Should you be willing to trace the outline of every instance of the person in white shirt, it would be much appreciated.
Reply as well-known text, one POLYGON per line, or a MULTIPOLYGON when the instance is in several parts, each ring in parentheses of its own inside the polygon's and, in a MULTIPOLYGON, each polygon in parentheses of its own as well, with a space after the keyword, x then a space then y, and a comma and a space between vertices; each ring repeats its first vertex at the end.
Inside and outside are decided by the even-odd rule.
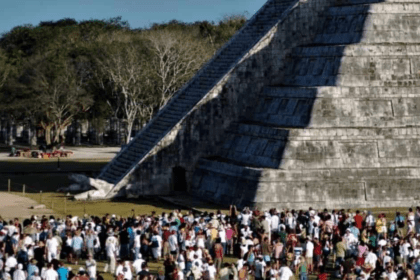
POLYGON ((53 258, 54 259, 57 259, 58 257, 57 252, 58 254, 58 246, 59 246, 58 242, 56 238, 53 238, 52 233, 49 233, 47 241, 46 240, 47 258, 48 262, 51 262, 53 258))
POLYGON ((281 280, 290 280, 293 275, 293 273, 290 269, 290 268, 285 265, 287 264, 283 264, 279 271, 280 279, 281 280))
POLYGON ((250 218, 252 217, 252 213, 246 208, 241 214, 242 219, 241 221, 241 225, 243 226, 248 225, 246 226, 250 225, 250 218))
POLYGON ((132 273, 131 266, 129 261, 125 261, 125 264, 123 268, 124 278, 124 279, 128 280, 132 280, 133 276, 132 278, 132 273))
POLYGON ((376 267, 376 263, 378 258, 377 258, 376 254, 373 254, 375 253, 369 251, 367 254, 367 255, 365 259, 365 264, 368 264, 372 266, 374 270, 376 267))
POLYGON ((176 256, 178 252, 178 242, 176 232, 177 231, 173 230, 172 229, 171 234, 168 239, 169 247, 172 255, 176 256))
POLYGON ((241 232, 243 236, 244 238, 245 236, 245 238, 249 236, 250 237, 252 237, 252 231, 248 226, 244 226, 241 230, 241 232))
POLYGON ((214 280, 216 277, 217 272, 213 262, 214 261, 210 261, 208 266, 207 268, 207 272, 208 270, 210 280, 214 280))
POLYGON ((134 261, 136 261, 137 260, 140 253, 141 241, 141 232, 138 228, 135 232, 134 243, 134 245, 133 245, 135 253, 134 254, 134 261))
POLYGON ((313 270, 313 257, 314 245, 311 241, 309 237, 308 236, 305 251, 305 256, 307 264, 308 273, 311 273, 313 270))
POLYGON ((92 254, 88 254, 88 259, 87 259, 85 264, 86 266, 86 270, 88 274, 88 275, 91 280, 96 279, 96 274, 97 266, 96 262, 93 258, 93 256, 92 254))
POLYGON ((387 266, 392 260, 392 258, 390 256, 390 252, 388 251, 386 251, 386 253, 384 257, 383 258, 383 269, 385 270, 387 266))
POLYGON ((197 253, 196 255, 195 253, 194 258, 192 262, 192 266, 198 268, 201 272, 203 264, 203 263, 201 259, 199 259, 197 253))
POLYGON ((41 280, 41 276, 40 278, 39 273, 38 271, 35 271, 33 276, 30 277, 29 280, 41 280))
POLYGON ((279 216, 276 214, 275 214, 271 216, 271 229, 272 233, 276 233, 278 232, 279 220, 279 216))
POLYGON ((58 273, 54 270, 53 265, 51 262, 48 267, 48 270, 46 270, 44 280, 58 280, 58 273))
POLYGON ((405 264, 406 262, 407 264, 410 253, 410 249, 411 245, 407 239, 403 241, 401 239, 400 251, 401 256, 405 264))
POLYGON ((118 242, 113 233, 114 232, 109 232, 108 235, 109 235, 107 239, 106 240, 106 251, 108 259, 108 263, 105 265, 104 270, 105 273, 108 272, 108 268, 110 268, 110 272, 112 275, 115 271, 116 261, 116 257, 118 242))
POLYGON ((226 232, 224 226, 220 226, 218 230, 218 237, 220 238, 223 249, 224 256, 225 255, 227 255, 227 247, 226 232))
POLYGON ((16 257, 15 259, 14 255, 11 255, 6 259, 5 266, 11 269, 14 269, 18 263, 17 262, 16 257))
POLYGON ((120 260, 119 259, 118 264, 115 271, 115 277, 118 277, 120 275, 124 275, 124 267, 123 262, 124 261, 120 260))
POLYGON ((366 225, 367 226, 374 227, 375 225, 375 219, 369 210, 368 213, 365 219, 366 225))
POLYGON ((162 239, 158 232, 154 232, 154 234, 151 239, 151 245, 153 257, 156 261, 157 260, 160 258, 161 258, 162 244, 162 239))
POLYGON ((354 248, 354 247, 358 241, 358 239, 351 233, 350 229, 347 229, 345 234, 344 236, 344 240, 345 240, 347 245, 347 249, 351 249, 354 248))
POLYGON ((142 270, 142 265, 145 261, 142 259, 142 255, 143 254, 139 253, 136 260, 133 262, 132 266, 134 267, 136 275, 142 270))
POLYGON ((398 279, 397 275, 393 269, 392 266, 390 266, 385 270, 387 270, 387 274, 386 272, 387 278, 389 280, 396 280, 398 279))
POLYGON ((13 276, 13 280, 26 280, 27 276, 27 275, 26 271, 23 271, 23 266, 22 264, 18 264, 17 269, 14 271, 13 276))

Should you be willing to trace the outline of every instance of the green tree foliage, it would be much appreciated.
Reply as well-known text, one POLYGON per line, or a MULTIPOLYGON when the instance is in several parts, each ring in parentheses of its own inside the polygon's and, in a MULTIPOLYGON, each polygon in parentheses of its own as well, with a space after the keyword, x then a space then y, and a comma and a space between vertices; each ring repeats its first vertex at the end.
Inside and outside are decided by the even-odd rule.
POLYGON ((204 21, 191 24, 174 21, 162 24, 155 24, 147 29, 130 29, 129 24, 120 17, 103 20, 89 20, 78 22, 71 18, 41 22, 37 26, 29 25, 17 26, 0 37, 0 113, 17 120, 29 119, 35 124, 44 128, 46 132, 46 142, 60 141, 61 132, 76 118, 87 118, 93 120, 115 117, 127 122, 128 129, 126 135, 130 135, 134 121, 138 120, 140 124, 145 124, 158 109, 165 104, 180 87, 189 80, 208 59, 242 27, 246 20, 244 15, 226 17, 217 24, 204 21))

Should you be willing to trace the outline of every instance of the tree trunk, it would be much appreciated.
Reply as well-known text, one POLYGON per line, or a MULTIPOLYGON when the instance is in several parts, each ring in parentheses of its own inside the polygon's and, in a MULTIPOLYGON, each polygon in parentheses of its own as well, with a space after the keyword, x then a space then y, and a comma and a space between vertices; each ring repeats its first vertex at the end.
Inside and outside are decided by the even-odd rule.
POLYGON ((51 126, 49 125, 47 125, 44 130, 45 130, 45 137, 46 145, 51 145, 51 126))
POLYGON ((132 126, 133 128, 134 121, 127 121, 127 127, 126 136, 127 136, 126 140, 126 144, 128 144, 130 141, 132 130, 132 126))
POLYGON ((58 143, 56 144, 60 143, 61 127, 57 127, 59 128, 56 128, 54 138, 54 143, 58 143))
POLYGON ((34 126, 31 122, 29 126, 31 133, 29 140, 30 142, 29 144, 32 146, 37 146, 37 131, 35 126, 34 126))
POLYGON ((10 120, 9 122, 8 137, 8 145, 12 146, 14 144, 15 140, 13 133, 14 123, 14 122, 10 120))

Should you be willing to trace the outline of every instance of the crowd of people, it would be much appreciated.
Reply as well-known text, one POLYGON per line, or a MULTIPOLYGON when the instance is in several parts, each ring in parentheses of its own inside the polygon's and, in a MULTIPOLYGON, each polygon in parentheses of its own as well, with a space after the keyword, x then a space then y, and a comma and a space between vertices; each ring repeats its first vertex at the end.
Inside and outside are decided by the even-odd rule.
POLYGON ((374 216, 370 211, 332 210, 306 210, 272 209, 264 211, 246 208, 239 211, 232 205, 228 214, 218 211, 214 213, 175 210, 169 213, 142 215, 135 215, 134 211, 130 218, 107 214, 103 217, 85 215, 81 217, 68 216, 60 220, 52 216, 34 217, 21 221, 17 219, 6 221, 0 218, 0 280, 103 280, 102 272, 112 274, 117 280, 181 280, 185 279, 192 280, 246 280, 250 279, 285 280, 295 279, 306 280, 310 276, 319 279, 420 279, 420 207, 414 211, 410 208, 407 213, 396 213, 394 218, 390 219, 383 213, 374 216), (156 262, 160 268, 153 272, 149 270, 149 264, 156 262), (97 262, 105 262, 104 270, 99 271, 97 262), (70 268, 78 265, 74 271, 70 268))

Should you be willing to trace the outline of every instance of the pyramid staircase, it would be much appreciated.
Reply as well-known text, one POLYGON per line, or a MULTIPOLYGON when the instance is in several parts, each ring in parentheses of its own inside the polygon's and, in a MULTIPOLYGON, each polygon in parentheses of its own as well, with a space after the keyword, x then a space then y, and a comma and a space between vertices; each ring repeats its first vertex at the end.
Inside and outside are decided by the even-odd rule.
POLYGON ((115 185, 107 195, 107 199, 117 194, 121 187, 127 184, 126 180, 131 172, 149 156, 152 150, 164 137, 170 133, 172 129, 186 117, 196 104, 205 97, 208 92, 218 84, 238 63, 247 52, 275 25, 291 11, 298 1, 294 0, 290 1, 284 0, 270 0, 257 12, 235 36, 202 68, 190 82, 180 90, 146 127, 140 131, 130 143, 102 170, 98 178, 107 182, 115 185))

